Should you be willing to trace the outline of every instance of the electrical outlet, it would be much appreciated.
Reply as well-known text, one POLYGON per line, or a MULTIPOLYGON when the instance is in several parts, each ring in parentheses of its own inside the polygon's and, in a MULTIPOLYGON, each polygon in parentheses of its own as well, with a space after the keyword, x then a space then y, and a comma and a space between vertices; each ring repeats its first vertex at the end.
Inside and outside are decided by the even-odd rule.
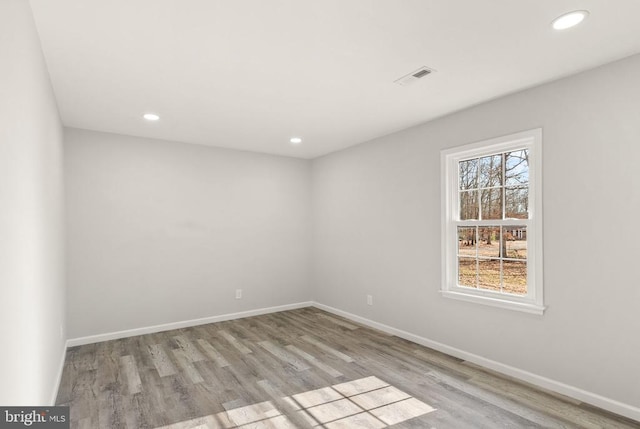
POLYGON ((236 296, 235 294, 236 299, 241 299, 242 297, 242 289, 237 289, 236 292, 236 296))
POLYGON ((372 295, 367 295, 367 304, 369 305, 373 305, 373 299, 372 295))

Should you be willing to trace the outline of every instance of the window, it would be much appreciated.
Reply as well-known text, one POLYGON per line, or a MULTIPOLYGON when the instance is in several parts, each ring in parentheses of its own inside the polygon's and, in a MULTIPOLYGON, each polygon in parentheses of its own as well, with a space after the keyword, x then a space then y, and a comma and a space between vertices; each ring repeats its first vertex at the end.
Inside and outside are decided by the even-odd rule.
POLYGON ((541 148, 542 129, 537 129, 443 151, 441 156, 443 179, 442 205, 443 275, 442 293, 445 297, 465 300, 538 314, 544 312, 542 283, 541 148))

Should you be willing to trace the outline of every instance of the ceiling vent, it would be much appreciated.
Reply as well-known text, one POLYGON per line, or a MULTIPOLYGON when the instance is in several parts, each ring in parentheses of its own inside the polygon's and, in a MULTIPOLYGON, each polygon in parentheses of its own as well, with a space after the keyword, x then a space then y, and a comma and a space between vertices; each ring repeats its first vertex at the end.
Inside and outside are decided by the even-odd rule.
POLYGON ((436 71, 427 67, 421 67, 413 72, 398 79, 393 82, 403 86, 407 85, 412 84, 436 71))

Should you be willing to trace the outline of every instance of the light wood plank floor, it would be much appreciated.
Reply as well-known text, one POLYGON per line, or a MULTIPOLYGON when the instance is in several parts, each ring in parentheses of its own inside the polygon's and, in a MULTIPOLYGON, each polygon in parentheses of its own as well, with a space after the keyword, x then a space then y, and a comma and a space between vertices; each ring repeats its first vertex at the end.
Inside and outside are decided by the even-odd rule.
POLYGON ((558 395, 540 390, 452 357, 313 308, 295 310, 70 348, 67 353, 57 404, 70 406, 72 428, 152 428, 175 429, 237 428, 298 428, 315 427, 338 428, 570 428, 640 428, 640 424, 558 395))

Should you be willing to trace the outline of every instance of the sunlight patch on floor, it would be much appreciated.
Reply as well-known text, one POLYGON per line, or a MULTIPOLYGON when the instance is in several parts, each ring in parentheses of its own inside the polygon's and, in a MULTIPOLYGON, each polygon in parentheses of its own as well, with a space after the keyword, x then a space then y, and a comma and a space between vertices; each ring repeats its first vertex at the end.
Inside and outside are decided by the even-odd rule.
MULTIPOLYGON (((383 428, 435 411, 434 408, 373 376, 365 378, 293 395, 281 399, 312 427, 323 427, 328 429, 355 428, 373 429, 383 428)), ((261 429, 265 428, 284 429, 296 427, 270 400, 256 404, 245 406, 199 418, 173 424, 155 429, 245 429, 250 428, 261 429)))

